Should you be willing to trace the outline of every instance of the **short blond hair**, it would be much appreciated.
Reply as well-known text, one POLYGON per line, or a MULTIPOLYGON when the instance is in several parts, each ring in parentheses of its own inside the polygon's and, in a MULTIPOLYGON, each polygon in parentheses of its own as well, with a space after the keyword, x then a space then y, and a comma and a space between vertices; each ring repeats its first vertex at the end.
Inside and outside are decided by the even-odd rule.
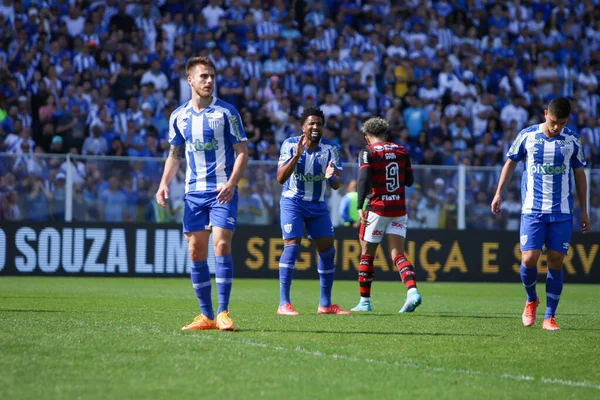
POLYGON ((209 67, 212 68, 216 75, 216 68, 212 60, 207 57, 200 56, 198 57, 194 57, 189 59, 186 64, 186 73, 189 77, 190 71, 195 67, 199 65, 204 65, 209 67))

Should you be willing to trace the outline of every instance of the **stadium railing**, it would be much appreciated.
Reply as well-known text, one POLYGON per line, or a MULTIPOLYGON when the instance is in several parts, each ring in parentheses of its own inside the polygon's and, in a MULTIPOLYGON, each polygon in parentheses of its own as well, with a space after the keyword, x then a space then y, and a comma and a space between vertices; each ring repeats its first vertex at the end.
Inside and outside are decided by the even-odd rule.
MULTIPOLYGON (((154 198, 163 170, 164 158, 32 154, 28 155, 0 153, 0 220, 20 219, 46 221, 169 222, 180 222, 182 211, 184 166, 170 189, 169 207, 165 210, 158 209, 154 198), (51 199, 46 198, 47 207, 39 206, 44 204, 43 194, 52 193, 51 199), (18 207, 18 212, 10 212, 11 207, 18 207), (45 187, 36 189, 36 184, 45 187)), ((508 206, 498 218, 490 213, 490 203, 502 167, 445 166, 414 165, 415 184, 407 190, 407 206, 409 214, 409 224, 412 228, 433 229, 478 229, 517 230, 519 225, 521 168, 517 170, 503 197, 508 206)), ((240 185, 240 196, 254 198, 251 203, 260 207, 263 216, 239 219, 239 223, 265 225, 278 223, 278 209, 281 187, 275 180, 277 163, 273 161, 250 161, 240 185)), ((588 191, 588 205, 592 230, 600 232, 600 169, 587 169, 588 191)), ((346 191, 347 183, 358 176, 358 164, 343 164, 342 179, 344 183, 339 191, 329 193, 329 204, 334 225, 340 225, 339 204, 346 191)))

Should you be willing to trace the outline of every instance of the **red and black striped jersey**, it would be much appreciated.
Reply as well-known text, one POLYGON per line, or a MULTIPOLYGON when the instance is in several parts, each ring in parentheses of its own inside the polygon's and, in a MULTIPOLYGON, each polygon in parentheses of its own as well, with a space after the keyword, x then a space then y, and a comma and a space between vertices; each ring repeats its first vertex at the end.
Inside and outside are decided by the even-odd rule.
MULTIPOLYGON (((370 190, 367 195, 368 201, 367 209, 379 215, 393 217, 406 215, 405 189, 407 172, 409 171, 412 177, 412 170, 410 158, 405 148, 401 145, 390 142, 382 142, 369 145, 359 153, 359 169, 370 168, 370 190)), ((412 178, 409 184, 412 185, 412 178)))

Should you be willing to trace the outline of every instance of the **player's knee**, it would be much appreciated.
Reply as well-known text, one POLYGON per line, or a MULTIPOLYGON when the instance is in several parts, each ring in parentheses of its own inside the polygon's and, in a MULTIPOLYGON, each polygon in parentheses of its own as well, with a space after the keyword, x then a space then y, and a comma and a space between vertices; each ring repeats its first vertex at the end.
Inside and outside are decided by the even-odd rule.
POLYGON ((324 260, 333 260, 335 257, 335 247, 331 247, 331 248, 325 250, 319 251, 319 257, 324 260))
POLYGON ((214 244, 214 250, 216 255, 221 255, 230 254, 231 252, 231 246, 230 242, 225 239, 220 239, 215 243, 214 244))
POLYGON ((564 260, 564 254, 557 252, 553 251, 549 251, 547 255, 547 266, 549 269, 558 270, 562 268, 564 260))
POLYGON ((535 254, 527 253, 523 253, 522 259, 522 263, 525 267, 529 268, 534 267, 536 266, 538 261, 539 255, 535 254))
POLYGON ((199 261, 203 260, 207 258, 207 252, 195 246, 188 246, 188 251, 191 261, 199 261))

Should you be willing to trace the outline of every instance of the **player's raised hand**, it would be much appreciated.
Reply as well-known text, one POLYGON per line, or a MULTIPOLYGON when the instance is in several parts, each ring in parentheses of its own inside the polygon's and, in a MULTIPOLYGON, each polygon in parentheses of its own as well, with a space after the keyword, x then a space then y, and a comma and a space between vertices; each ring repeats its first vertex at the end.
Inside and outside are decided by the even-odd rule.
POLYGON ((305 139, 306 139, 304 135, 302 135, 298 141, 296 148, 296 150, 295 157, 299 158, 304 152, 305 148, 305 139))
POLYGON ((493 199, 491 205, 491 209, 492 213, 496 215, 500 214, 500 206, 502 199, 501 195, 500 194, 496 194, 493 199))
POLYGON ((589 232, 589 217, 587 212, 582 211, 580 216, 581 224, 581 230, 584 234, 589 232))
POLYGON ((157 202, 162 208, 166 208, 166 201, 164 201, 169 199, 169 189, 167 185, 165 185, 161 184, 159 187, 157 192, 155 196, 157 202))
POLYGON ((330 160, 325 172, 325 179, 328 179, 332 177, 335 173, 336 169, 334 165, 333 164, 333 160, 330 160))

